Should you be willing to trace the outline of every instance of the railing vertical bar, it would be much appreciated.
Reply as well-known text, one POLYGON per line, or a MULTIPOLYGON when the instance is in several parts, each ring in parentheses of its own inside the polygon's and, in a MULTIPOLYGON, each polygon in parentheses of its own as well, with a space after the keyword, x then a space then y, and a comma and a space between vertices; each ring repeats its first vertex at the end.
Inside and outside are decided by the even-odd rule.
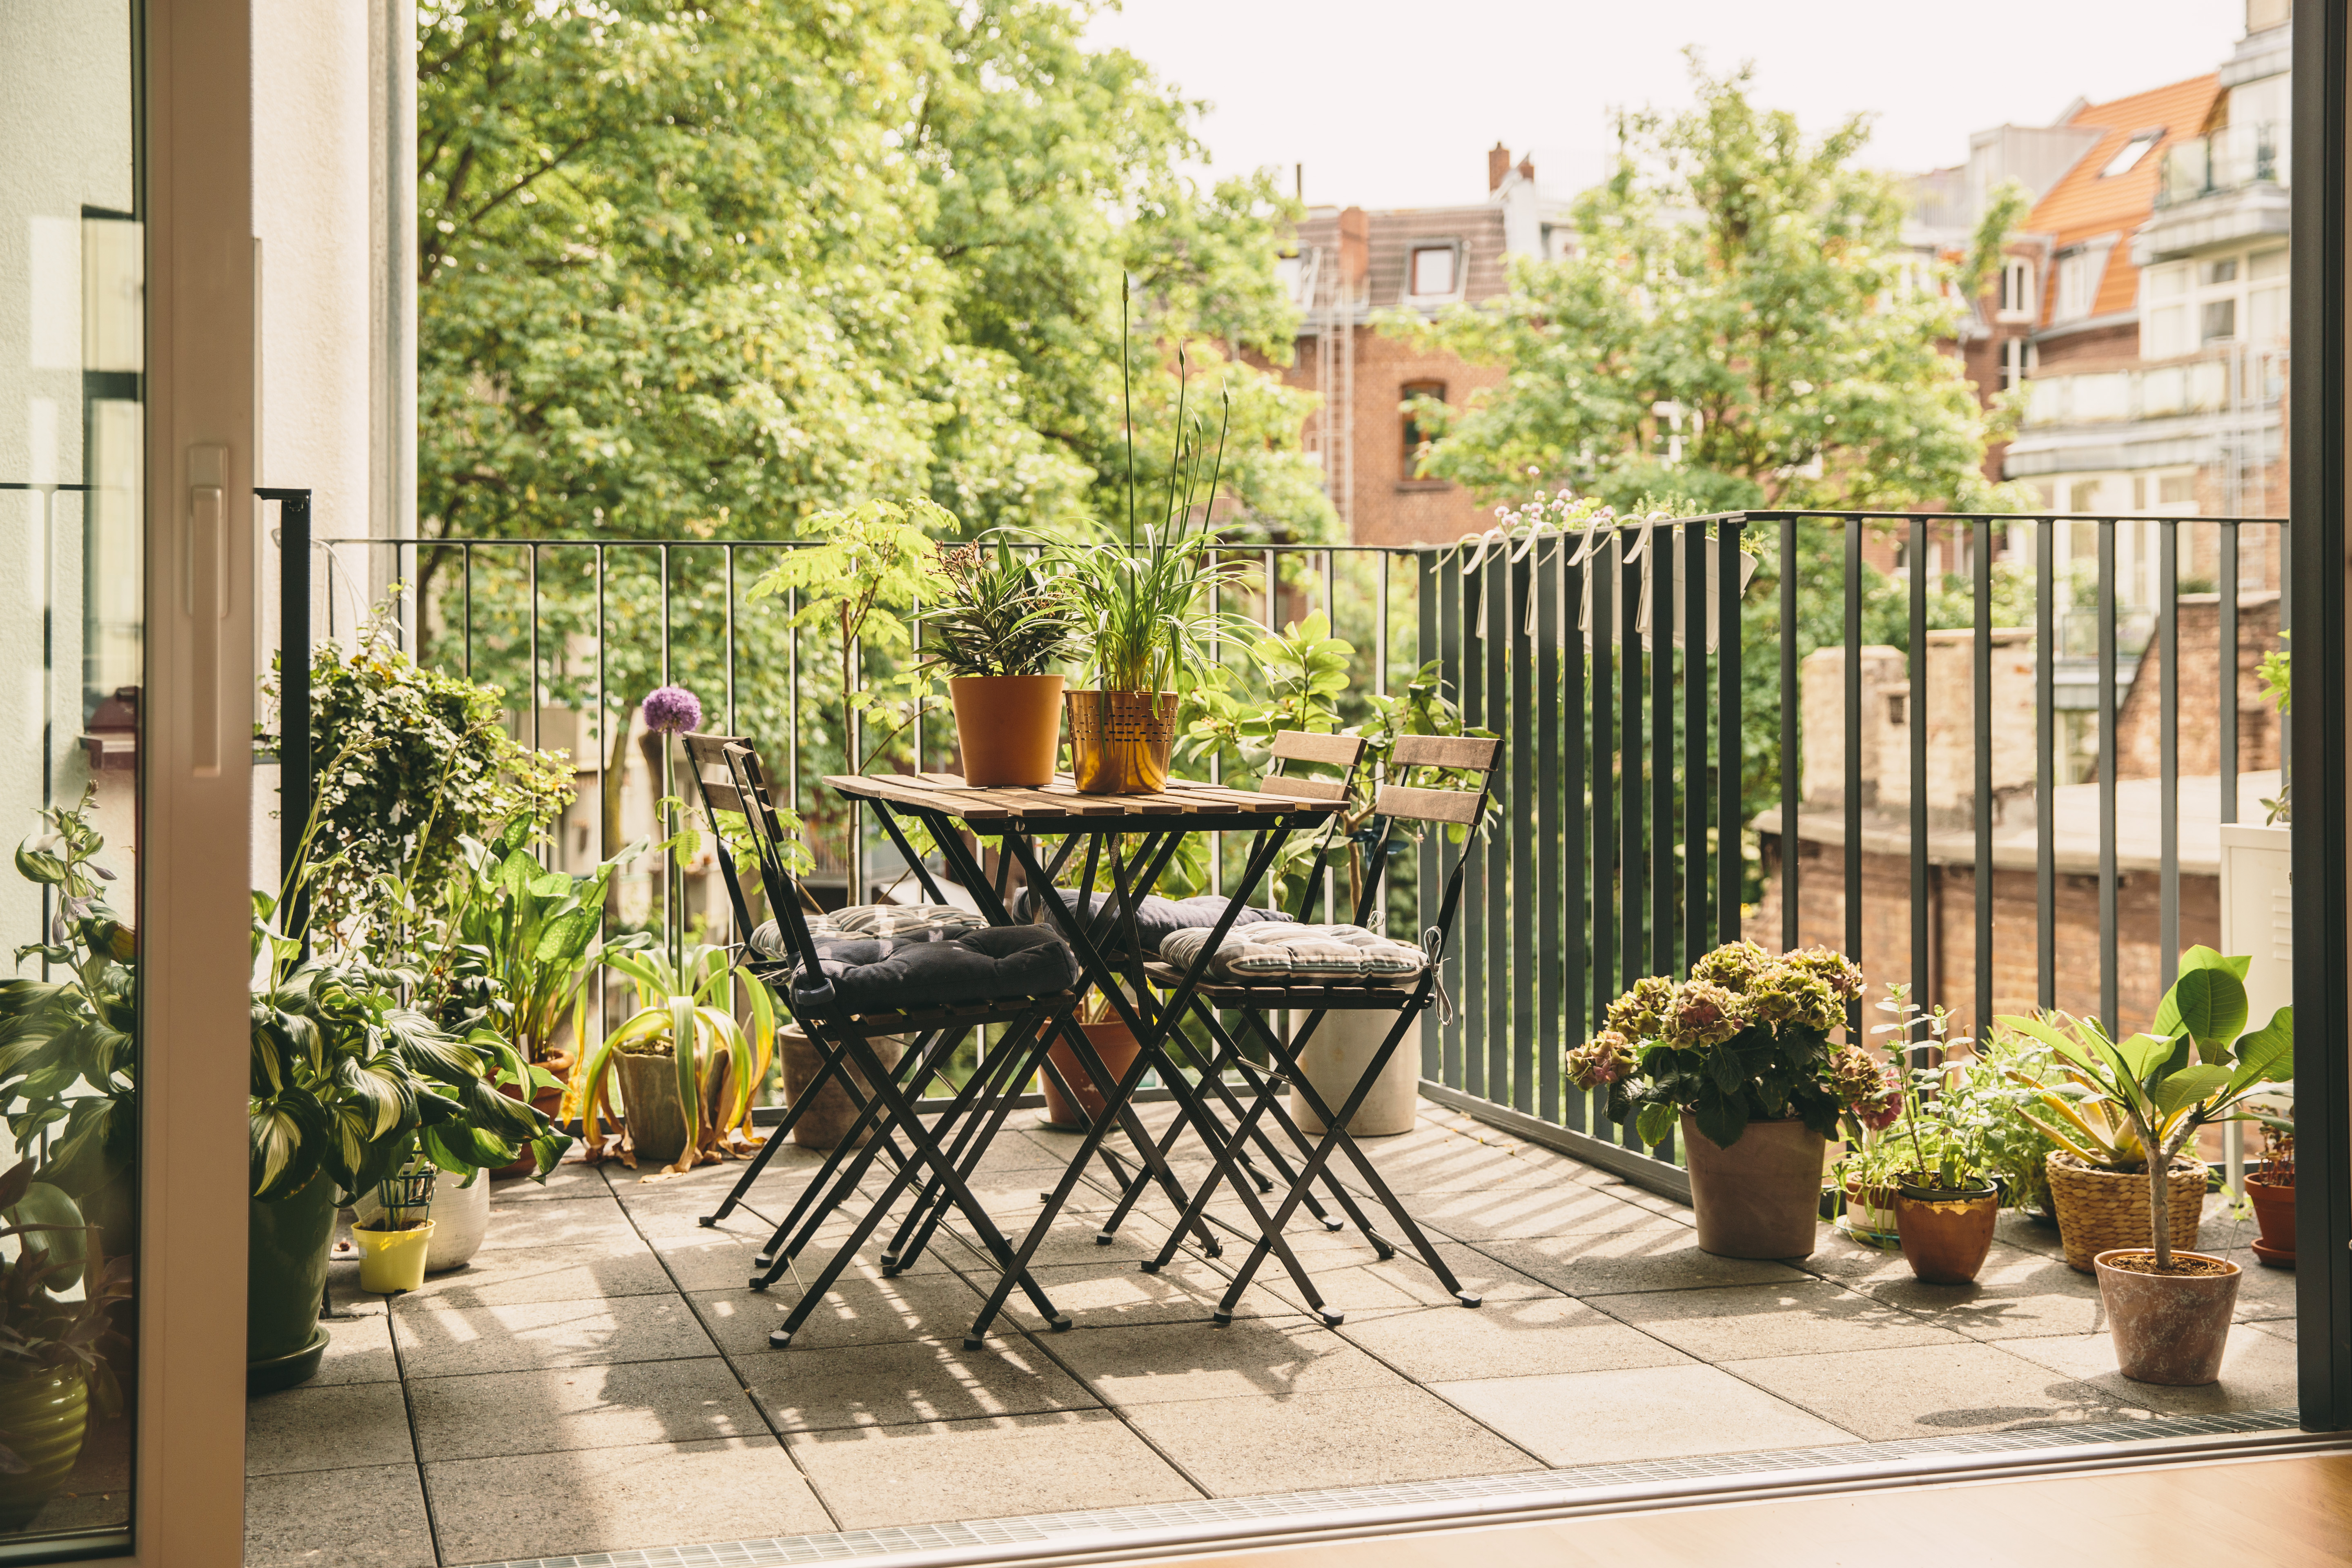
POLYGON ((1618 875, 1615 777, 1616 730, 1614 712, 1614 561, 1619 537, 1615 527, 1592 524, 1601 532, 1580 572, 1589 626, 1591 745, 1587 779, 1591 800, 1591 1028, 1601 1028, 1608 1004, 1617 993, 1616 881, 1618 875))
MULTIPOLYGON (((1744 521, 1724 520, 1717 529, 1718 626, 1715 657, 1717 685, 1714 760, 1717 797, 1716 818, 1717 846, 1716 903, 1717 940, 1726 942, 1738 939, 1744 888, 1745 859, 1742 840, 1742 626, 1740 599, 1743 563, 1740 548, 1744 521)), ((1795 706, 1793 684, 1782 693, 1782 706, 1793 716, 1795 706)), ((1790 639, 1785 658, 1793 658, 1793 616, 1783 627, 1783 637, 1790 639)), ((1794 843, 1793 807, 1784 826, 1784 843, 1794 843)), ((1784 887, 1791 898, 1795 888, 1792 868, 1784 887)), ((1783 769, 1793 766, 1791 752, 1783 753, 1783 769)))
MULTIPOLYGON (((1476 1040, 1465 1039, 1465 1071, 1476 1074, 1479 1093, 1500 1103, 1507 1095, 1508 984, 1496 970, 1508 960, 1507 863, 1503 831, 1491 829, 1485 842, 1464 847, 1473 859, 1465 898, 1475 897, 1477 949, 1465 956, 1465 1005, 1472 1011, 1476 1040)), ((1506 548, 1486 552, 1475 574, 1465 571, 1465 670, 1479 699, 1480 722, 1500 736, 1509 736, 1508 691, 1503 662, 1507 653, 1508 584, 1506 548)))
POLYGON ((1799 519, 1790 515, 1780 520, 1780 771, 1781 946, 1791 951, 1801 944, 1800 874, 1801 847, 1801 733, 1800 726, 1801 687, 1798 659, 1799 519))
POLYGON ((660 641, 659 649, 660 685, 673 685, 671 622, 672 576, 671 547, 666 543, 657 548, 657 563, 660 578, 658 601, 660 641))
POLYGON ((1642 561, 1632 559, 1624 528, 1616 529, 1619 657, 1619 717, 1620 938, 1621 987, 1629 988, 1643 974, 1649 956, 1643 778, 1644 747, 1643 700, 1643 665, 1638 630, 1642 561))
POLYGON ((529 547, 529 568, 528 572, 530 616, 529 642, 530 677, 529 687, 530 746, 536 751, 541 745, 541 709, 540 624, 539 546, 534 543, 529 547))
POLYGON ((473 543, 467 541, 460 545, 464 592, 464 624, 463 645, 464 675, 470 681, 473 675, 473 643, 474 625, 473 604, 473 543))
POLYGON ((2220 747, 2218 770, 2219 821, 2224 824, 2238 823, 2238 779, 2241 766, 2239 702, 2241 644, 2240 621, 2240 532, 2235 520, 2221 522, 2217 529, 2218 565, 2218 721, 2220 747))
POLYGON ((1564 537, 1555 536, 1549 563, 1540 539, 1530 553, 1535 611, 1532 652, 1535 666, 1532 698, 1536 731, 1533 773, 1536 864, 1533 903, 1527 914, 1539 931, 1535 973, 1538 1062, 1539 1074, 1538 1115, 1547 1122, 1559 1123, 1562 1117, 1561 1054, 1564 1047, 1562 1013, 1577 991, 1563 988, 1565 956, 1575 942, 1563 942, 1562 910, 1567 901, 1561 876, 1562 728, 1559 561, 1567 547, 1564 537))
MULTIPOLYGON (((1391 613, 1391 552, 1383 550, 1374 556, 1376 581, 1374 626, 1374 689, 1384 698, 1390 695, 1390 623, 1391 613)), ((1379 915, 1378 929, 1385 933, 1388 929, 1388 900, 1389 881, 1386 857, 1379 864, 1368 866, 1365 873, 1378 890, 1374 906, 1379 915)), ((1376 763, 1375 796, 1378 785, 1386 782, 1385 765, 1376 763)))
POLYGON ((2098 520, 2098 690, 2100 994, 2101 1021, 2111 1035, 2119 1027, 2117 899, 2118 879, 2116 828, 2116 521, 2112 519, 2098 520))
MULTIPOLYGON (((1441 679, 1445 671, 1437 558, 1432 550, 1414 551, 1416 613, 1414 668, 1439 660, 1441 679)), ((1423 834, 1417 851, 1414 932, 1417 936, 1435 914, 1442 880, 1442 833, 1423 834)), ((1458 1088, 1456 1080, 1447 1075, 1444 1032, 1436 1008, 1427 1008, 1422 1014, 1422 1077, 1458 1088)))
POLYGON ((1508 650, 1511 750, 1504 763, 1512 807, 1507 835, 1497 835, 1499 847, 1508 854, 1508 887, 1491 889, 1509 920, 1512 972, 1505 990, 1509 1005, 1510 1104, 1530 1115, 1536 1110, 1537 928, 1545 912, 1534 897, 1536 838, 1533 783, 1538 763, 1535 755, 1532 639, 1528 623, 1536 571, 1532 546, 1516 562, 1497 561, 1509 592, 1504 595, 1507 624, 1499 645, 1508 650))
MULTIPOLYGON (((1863 963, 1862 858, 1863 811, 1861 776, 1862 693, 1861 659, 1864 519, 1851 515, 1844 520, 1843 716, 1843 922, 1845 954, 1858 964, 1863 963)), ((1848 1003, 1849 1037, 1862 1037, 1861 999, 1848 1003)))
POLYGON ((1645 637, 1650 691, 1650 793, 1646 844, 1650 858, 1651 972, 1677 973, 1677 925, 1674 792, 1678 775, 1675 763, 1674 638, 1675 569, 1673 528, 1653 531, 1643 564, 1649 583, 1649 626, 1645 637))
POLYGON ((737 601, 737 569, 736 546, 730 542, 724 546, 725 636, 725 664, 727 732, 730 735, 738 734, 737 637, 735 619, 737 601))
MULTIPOLYGON (((1211 893, 1223 896, 1224 890, 1223 862, 1225 845, 1223 832, 1212 833, 1209 854, 1209 881, 1211 893)), ((1223 625, 1223 576, 1222 573, 1212 579, 1209 590, 1209 606, 1217 625, 1223 625)), ((1222 784, 1222 752, 1213 751, 1208 761, 1210 783, 1222 784)), ((1223 639, 1213 631, 1210 645, 1210 656, 1213 663, 1222 663, 1223 639)))
MULTIPOLYGON (((1591 785, 1585 713, 1585 639, 1578 626, 1578 613, 1585 601, 1585 565, 1570 560, 1584 542, 1563 533, 1559 539, 1559 610, 1551 631, 1561 646, 1559 690, 1561 806, 1567 806, 1567 822, 1561 827, 1561 858, 1568 873, 1561 878, 1561 936, 1567 939, 1567 961, 1559 978, 1569 1007, 1569 1038, 1581 1045, 1598 1026, 1594 998, 1585 994, 1585 974, 1593 963, 1601 963, 1585 940, 1585 904, 1599 910, 1610 900, 1602 889, 1595 854, 1585 843, 1585 800, 1591 785)), ((1570 1126, 1583 1131, 1590 1096, 1570 1089, 1561 1110, 1570 1126)))
POLYGON ((2160 989, 2168 991, 2177 977, 2179 945, 2179 616, 2178 526, 2166 521, 2158 524, 2159 531, 2160 784, 2160 989))
POLYGON ((1706 586, 1706 564, 1705 526, 1694 520, 1682 529, 1684 595, 1680 616, 1680 676, 1683 697, 1683 733, 1679 777, 1684 795, 1684 820, 1682 836, 1684 904, 1683 962, 1685 969, 1706 950, 1711 924, 1708 893, 1709 858, 1707 851, 1708 784, 1706 586))
MULTIPOLYGON (((1451 973, 1445 977, 1457 1002, 1453 1021, 1444 1026, 1442 1081, 1448 1087, 1475 1092, 1465 1076, 1465 1061, 1474 1048, 1465 1042, 1475 1030, 1475 1001, 1468 993, 1465 974, 1475 974, 1476 933, 1484 909, 1468 881, 1473 872, 1465 869, 1460 917, 1462 942, 1448 944, 1451 973)), ((1454 690, 1465 723, 1475 723, 1476 693, 1466 679, 1467 661, 1464 646, 1463 592, 1468 574, 1459 569, 1459 553, 1434 561, 1440 623, 1441 679, 1454 690)), ((1429 879, 1419 889, 1424 921, 1431 917, 1443 886, 1443 879, 1429 879)), ((1449 858, 1444 835, 1427 836, 1441 844, 1441 864, 1449 858)), ((1457 853, 1474 855, 1475 846, 1465 843, 1457 853)), ((1451 877, 1452 865, 1440 864, 1441 877, 1451 877)))
MULTIPOLYGON (((1911 519, 1907 547, 1908 627, 1906 721, 1909 757, 1909 959, 1911 995, 1914 1004, 1928 1008, 1942 999, 1936 994, 1931 947, 1930 900, 1938 894, 1928 888, 1932 872, 1928 851, 1927 690, 1929 682, 1927 603, 1928 578, 1927 519, 1916 514, 1911 519)), ((1858 846, 1849 844, 1849 859, 1859 864, 1858 846)))
POLYGON ((2044 1011, 2056 1007, 2055 922, 2054 791, 2056 786, 2054 671, 2057 656, 2054 555, 2056 520, 2045 517, 2036 521, 2036 879, 2037 1006, 2044 1011))
MULTIPOLYGON (((800 641, 797 621, 798 597, 796 587, 786 589, 786 610, 787 712, 788 716, 787 757, 788 786, 793 810, 802 810, 801 781, 800 641)), ((772 917, 781 919, 781 915, 771 910, 772 917)))
MULTIPOLYGON (((598 837, 598 861, 609 859, 614 851, 611 822, 603 804, 610 796, 610 781, 604 776, 614 763, 606 666, 607 571, 606 547, 600 542, 593 545, 595 588, 595 671, 597 715, 596 731, 598 752, 596 770, 599 783, 598 837)), ((603 918, 600 912, 600 938, 603 918)))
POLYGON ((1992 524, 1981 517, 1974 522, 1973 565, 1972 772, 1971 796, 1974 834, 1974 1003, 1970 1032, 1979 1038, 1987 1037, 1993 1015, 1993 942, 1994 875, 1991 836, 1992 825, 1991 574, 1992 524))

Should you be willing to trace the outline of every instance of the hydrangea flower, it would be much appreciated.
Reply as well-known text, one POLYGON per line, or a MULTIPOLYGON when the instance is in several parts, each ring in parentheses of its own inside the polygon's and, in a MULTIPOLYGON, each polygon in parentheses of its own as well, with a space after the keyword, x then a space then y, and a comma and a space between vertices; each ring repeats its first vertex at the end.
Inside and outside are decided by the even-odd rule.
POLYGON ((1605 1019, 1610 1028, 1633 1040, 1656 1039, 1666 1034, 1676 987, 1672 980, 1664 976, 1649 976, 1637 981, 1633 986, 1610 1005, 1605 1019))
POLYGON ((1869 1052, 1856 1046, 1842 1047, 1830 1061, 1827 1073, 1830 1088, 1860 1124, 1871 1131, 1883 1131, 1899 1118, 1902 1109, 1899 1079, 1892 1068, 1877 1062, 1869 1052))
POLYGON ((1683 1048, 1698 1048, 1720 1044, 1739 1032, 1748 1023, 1742 998, 1724 986, 1706 980, 1693 980, 1679 987, 1674 995, 1668 1025, 1668 1037, 1683 1048))
POLYGON ((656 689, 643 700, 642 710, 648 728, 658 733, 676 733, 699 730, 704 713, 698 700, 688 689, 671 685, 656 689))
POLYGON ((1816 975, 1786 962, 1772 965, 1752 981, 1746 994, 1747 1006, 1758 1020, 1777 1027, 1794 1025, 1828 1032, 1844 1019, 1843 1005, 1829 984, 1816 975))
POLYGON ((1604 1030, 1589 1042, 1568 1051, 1564 1065, 1570 1080, 1580 1089, 1588 1091, 1629 1078, 1638 1068, 1638 1059, 1632 1042, 1616 1030, 1604 1030))
POLYGON ((1740 941, 1725 944, 1698 959, 1691 967, 1690 979, 1715 984, 1735 993, 1744 993, 1752 980, 1773 963, 1773 957, 1761 945, 1750 941, 1740 941))
POLYGON ((1792 968, 1818 978, 1843 1002, 1861 997, 1864 988, 1864 978, 1859 966, 1843 955, 1823 946, 1818 946, 1785 954, 1780 962, 1792 968))

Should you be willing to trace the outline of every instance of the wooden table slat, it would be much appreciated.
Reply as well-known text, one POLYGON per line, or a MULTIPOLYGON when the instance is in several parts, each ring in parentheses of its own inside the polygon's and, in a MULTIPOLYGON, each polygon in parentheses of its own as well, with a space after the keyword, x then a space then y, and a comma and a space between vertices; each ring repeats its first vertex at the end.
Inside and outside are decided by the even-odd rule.
POLYGON ((845 795, 921 810, 944 812, 970 820, 995 821, 1013 817, 1039 823, 1065 819, 1097 820, 1118 816, 1331 815, 1339 803, 1307 797, 1245 791, 1193 781, 1171 781, 1168 790, 1150 795, 1095 795, 1080 794, 1067 775, 1058 775, 1051 784, 1034 787, 979 788, 966 784, 957 774, 931 773, 826 776, 824 783, 845 795))

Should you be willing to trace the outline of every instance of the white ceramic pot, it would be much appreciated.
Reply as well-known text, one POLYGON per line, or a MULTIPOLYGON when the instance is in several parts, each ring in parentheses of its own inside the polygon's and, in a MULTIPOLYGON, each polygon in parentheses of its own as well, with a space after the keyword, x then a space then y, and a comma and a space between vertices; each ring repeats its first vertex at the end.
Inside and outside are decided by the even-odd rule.
MULTIPOLYGON (((1384 1009, 1335 1011, 1326 1014, 1309 1038, 1300 1059, 1301 1069, 1328 1106, 1337 1110, 1352 1090, 1397 1020, 1397 1013, 1384 1009)), ((1401 1134, 1412 1131, 1416 1116, 1421 1047, 1418 1027, 1409 1029, 1350 1121, 1349 1131, 1358 1138, 1401 1134)), ((1294 1088, 1290 1095, 1290 1111, 1304 1131, 1314 1135, 1325 1129, 1294 1088)), ((1288 1015, 1290 1031, 1295 1035, 1311 1015, 1295 1011, 1288 1015)))
MULTIPOLYGON (((489 1180, 486 1173, 478 1176, 470 1186, 460 1186, 460 1178, 436 1170, 428 1215, 436 1224, 425 1256, 425 1272, 432 1275, 468 1264, 485 1238, 489 1217, 489 1180)), ((358 1225, 370 1225, 383 1211, 377 1192, 373 1189, 358 1196, 351 1210, 358 1225)))

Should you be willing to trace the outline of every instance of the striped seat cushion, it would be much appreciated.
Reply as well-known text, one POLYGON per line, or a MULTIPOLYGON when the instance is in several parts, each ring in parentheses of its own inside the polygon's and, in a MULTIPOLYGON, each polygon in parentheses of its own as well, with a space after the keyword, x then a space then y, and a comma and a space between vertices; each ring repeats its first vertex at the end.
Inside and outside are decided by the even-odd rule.
MULTIPOLYGON (((1354 925, 1266 924, 1232 930, 1209 960, 1208 973, 1212 978, 1239 983, 1348 980, 1377 984, 1402 984, 1419 975, 1427 965, 1423 949, 1354 925)), ((1163 962, 1186 969, 1197 959, 1210 933, 1202 929, 1175 931, 1162 940, 1160 950, 1163 962)))

